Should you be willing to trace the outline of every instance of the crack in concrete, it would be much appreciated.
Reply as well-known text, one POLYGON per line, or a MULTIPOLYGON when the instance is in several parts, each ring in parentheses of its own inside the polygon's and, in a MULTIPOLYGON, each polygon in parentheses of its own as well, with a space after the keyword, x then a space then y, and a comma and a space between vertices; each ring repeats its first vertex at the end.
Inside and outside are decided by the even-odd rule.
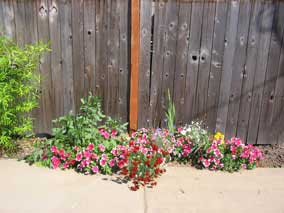
POLYGON ((144 186, 144 213, 147 213, 148 211, 147 197, 146 194, 146 189, 144 186))

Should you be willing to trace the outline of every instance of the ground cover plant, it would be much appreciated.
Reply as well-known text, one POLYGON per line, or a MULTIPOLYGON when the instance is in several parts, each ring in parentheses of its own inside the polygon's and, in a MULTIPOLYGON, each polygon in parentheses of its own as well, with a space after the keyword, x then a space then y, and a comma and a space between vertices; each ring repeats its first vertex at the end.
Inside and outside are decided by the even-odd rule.
POLYGON ((38 105, 38 90, 40 82, 40 76, 36 69, 38 65, 39 57, 49 48, 44 44, 28 45, 24 47, 20 47, 6 37, 0 37, 0 152, 9 152, 15 148, 15 144, 13 143, 13 139, 31 132, 32 130, 32 119, 29 113, 32 109, 38 105))
POLYGON ((173 161, 184 164, 190 164, 200 169, 220 170, 224 171, 233 172, 242 169, 253 169, 263 157, 261 152, 258 148, 251 145, 246 145, 238 138, 232 138, 226 141, 224 135, 218 132, 213 135, 203 128, 201 122, 193 122, 192 124, 179 127, 174 126, 175 113, 174 106, 169 107, 167 114, 167 118, 170 128, 158 129, 144 128, 130 134, 126 132, 126 124, 122 124, 116 120, 104 115, 101 109, 101 104, 99 98, 95 97, 90 94, 88 98, 82 99, 82 105, 79 113, 75 115, 71 113, 62 117, 55 121, 57 127, 53 129, 54 138, 47 140, 35 143, 35 151, 30 155, 26 157, 26 161, 31 164, 34 163, 56 169, 72 169, 85 174, 112 174, 116 173, 122 175, 124 179, 132 182, 130 189, 135 191, 144 186, 151 187, 157 185, 157 178, 166 171, 165 167, 168 162, 173 161))

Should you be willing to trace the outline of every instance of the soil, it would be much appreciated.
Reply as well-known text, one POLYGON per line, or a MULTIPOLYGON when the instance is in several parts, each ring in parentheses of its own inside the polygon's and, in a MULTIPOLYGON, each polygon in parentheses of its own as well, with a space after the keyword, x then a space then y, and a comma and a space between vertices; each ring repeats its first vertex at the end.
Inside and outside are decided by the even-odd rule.
MULTIPOLYGON (((259 163, 258 167, 279 168, 284 168, 284 144, 277 144, 273 145, 257 145, 257 146, 264 154, 264 160, 259 163)), ((17 152, 13 153, 14 154, 5 155, 5 154, 1 156, 1 152, 0 155, 0 159, 3 158, 13 158, 20 159, 32 153, 33 149, 33 144, 38 141, 41 140, 47 140, 44 138, 34 138, 36 137, 32 138, 22 139, 16 142, 17 144, 17 152)), ((167 165, 171 166, 186 167, 191 167, 190 163, 186 164, 180 164, 176 162, 171 162, 167 165)))
POLYGON ((276 144, 274 145, 258 145, 258 148, 263 152, 264 156, 264 160, 260 162, 259 167, 264 167, 275 168, 277 167, 284 168, 284 144, 276 144))
POLYGON ((21 159, 28 155, 32 153, 34 149, 33 146, 33 144, 41 140, 47 140, 44 138, 40 138, 33 137, 29 138, 26 138, 15 141, 16 145, 16 150, 8 154, 4 154, 0 153, 0 159, 5 159, 12 158, 21 159))

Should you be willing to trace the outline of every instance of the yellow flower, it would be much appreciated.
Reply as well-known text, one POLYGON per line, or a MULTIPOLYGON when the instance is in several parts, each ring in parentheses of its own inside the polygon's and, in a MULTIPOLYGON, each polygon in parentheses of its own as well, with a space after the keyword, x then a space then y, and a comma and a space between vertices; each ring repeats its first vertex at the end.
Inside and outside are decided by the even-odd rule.
POLYGON ((220 132, 216 132, 214 136, 215 141, 216 140, 220 140, 218 139, 224 140, 225 137, 223 136, 225 135, 220 132))

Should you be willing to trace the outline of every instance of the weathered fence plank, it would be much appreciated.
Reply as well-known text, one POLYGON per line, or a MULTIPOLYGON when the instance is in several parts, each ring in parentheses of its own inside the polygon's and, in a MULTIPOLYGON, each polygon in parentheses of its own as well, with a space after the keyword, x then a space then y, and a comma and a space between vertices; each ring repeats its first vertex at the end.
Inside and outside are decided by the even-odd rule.
POLYGON ((219 97, 220 89, 220 83, 222 74, 223 62, 224 47, 225 35, 227 19, 228 3, 218 2, 216 4, 215 20, 213 42, 212 51, 210 71, 210 76, 208 86, 208 96, 206 105, 207 115, 207 124, 210 131, 215 131, 216 125, 217 114, 219 97))
MULTIPOLYGON (((42 81, 41 79, 41 95, 40 108, 42 109, 41 113, 43 126, 40 132, 49 132, 52 126, 53 108, 54 104, 52 98, 52 82, 51 69, 50 65, 51 63, 50 52, 45 53, 41 60, 39 69, 41 74, 42 81)), ((38 25, 38 41, 41 42, 47 43, 50 41, 49 30, 49 19, 48 21, 49 12, 48 8, 49 8, 47 0, 41 0, 37 1, 36 8, 38 12, 37 14, 38 20, 37 19, 38 25)))
MULTIPOLYGON (((72 42, 73 40, 72 48, 76 51, 72 51, 73 55, 72 54, 73 64, 73 76, 74 80, 76 83, 74 84, 75 108, 76 112, 78 112, 80 107, 81 101, 80 101, 82 97, 83 97, 85 92, 84 85, 84 74, 83 70, 85 69, 85 64, 84 41, 84 4, 85 0, 72 0, 72 31, 73 37, 72 42)), ((92 33, 95 34, 95 31, 92 33)))
POLYGON ((150 127, 149 107, 150 87, 151 63, 151 57, 152 51, 151 49, 152 45, 151 41, 152 37, 153 21, 152 23, 154 17, 153 14, 152 0, 145 0, 141 2, 140 27, 140 53, 139 51, 140 56, 139 60, 140 64, 139 81, 139 108, 138 123, 138 127, 150 127))
POLYGON ((199 68, 197 80, 196 102, 195 103, 195 112, 197 119, 204 121, 207 125, 207 105, 208 91, 208 87, 210 72, 211 57, 213 40, 214 26, 215 9, 216 3, 214 2, 206 2, 205 0, 204 4, 203 21, 202 25, 201 46, 199 58, 199 68))
POLYGON ((58 0, 50 0, 48 1, 49 9, 49 19, 50 37, 50 41, 51 45, 50 46, 52 50, 51 59, 52 90, 52 94, 54 106, 53 112, 54 114, 54 118, 61 116, 64 114, 63 103, 63 99, 62 97, 64 96, 62 84, 63 80, 62 72, 62 68, 61 45, 61 41, 60 24, 59 9, 58 0))
POLYGON ((108 114, 114 117, 117 115, 118 105, 118 92, 119 84, 118 86, 119 68, 119 19, 118 0, 112 0, 110 1, 109 10, 109 28, 108 30, 109 34, 107 43, 108 55, 108 64, 107 68, 108 76, 108 97, 107 95, 108 101, 108 114))
POLYGON ((190 34, 189 33, 191 25, 191 4, 187 3, 183 1, 179 1, 179 13, 177 41, 177 45, 176 60, 175 66, 174 87, 174 91, 173 100, 175 104, 176 112, 176 125, 180 125, 184 124, 185 120, 184 114, 185 106, 185 98, 186 90, 185 92, 186 78, 187 66, 188 54, 189 38, 190 34))
POLYGON ((3 22, 2 26, 3 28, 4 34, 14 40, 16 39, 15 18, 15 16, 12 1, 8 0, 3 0, 2 2, 1 0, 2 12, 2 16, 3 22))
POLYGON ((271 8, 271 4, 267 2, 262 2, 263 7, 258 16, 257 25, 258 29, 258 33, 260 33, 259 44, 257 54, 257 58, 256 71, 254 77, 254 81, 252 97, 252 106, 250 115, 248 135, 247 142, 250 143, 256 143, 257 139, 261 109, 262 100, 263 94, 263 89, 265 82, 265 75, 266 71, 269 52, 271 33, 273 18, 274 13, 269 13, 266 15, 263 14, 271 8), (263 27, 261 26, 265 26, 265 31, 263 27))
POLYGON ((155 10, 154 27, 153 50, 153 58, 152 63, 150 97, 150 114, 151 126, 160 126, 161 111, 163 111, 160 104, 161 104, 160 100, 162 84, 163 61, 164 36, 165 20, 165 2, 160 0, 155 2, 155 10))
POLYGON ((229 4, 228 18, 227 23, 225 39, 225 45, 223 61, 223 66, 221 82, 220 87, 220 92, 217 116, 216 126, 216 130, 225 133, 227 119, 228 113, 228 105, 230 97, 230 88, 232 80, 233 68, 233 62, 235 55, 237 32, 238 20, 239 14, 240 0, 236 1, 231 1, 229 4))
POLYGON ((96 20, 96 14, 95 1, 91 0, 85 0, 84 3, 84 21, 83 23, 84 29, 83 33, 84 37, 84 77, 83 75, 84 83, 84 95, 87 96, 88 91, 94 91, 95 89, 95 73, 96 45, 95 39, 96 32, 95 34, 96 26, 95 22, 96 20))
MULTIPOLYGON (((275 125, 273 128, 272 119, 273 107, 275 99, 275 88, 278 72, 278 67, 280 56, 282 39, 283 35, 283 27, 279 26, 278 23, 279 22, 278 18, 284 18, 278 16, 281 8, 279 8, 279 1, 271 6, 268 12, 275 14, 274 17, 271 28, 272 30, 270 45, 267 67, 265 78, 265 83, 263 86, 263 92, 262 105, 260 117, 258 134, 257 143, 260 144, 265 144, 268 140, 270 144, 271 143, 277 143, 277 137, 273 136, 275 125)), ((284 11, 280 11, 283 13, 284 11)), ((265 15, 265 10, 264 13, 265 15)))
POLYGON ((162 54, 163 56, 163 64, 162 85, 160 97, 161 106, 160 111, 161 112, 160 119, 161 119, 160 123, 161 127, 166 127, 166 122, 165 111, 167 107, 168 103, 168 91, 171 97, 173 96, 174 79, 175 67, 176 53, 177 41, 178 19, 179 5, 176 0, 169 0, 165 6, 166 14, 165 18, 164 35, 164 46, 162 54))
POLYGON ((18 45, 23 46, 25 43, 25 25, 26 27, 25 18, 25 2, 21 0, 13 0, 13 5, 15 16, 16 34, 16 41, 18 45))
POLYGON ((72 50, 72 31, 71 26, 72 28, 71 0, 64 0, 59 2, 59 8, 60 22, 65 24, 60 24, 61 42, 61 46, 62 68, 63 84, 64 98, 63 96, 64 104, 63 102, 64 110, 64 114, 69 113, 72 109, 73 113, 75 111, 74 98, 74 84, 73 73, 72 50))
POLYGON ((239 20, 238 22, 236 42, 235 52, 232 67, 233 65, 232 78, 230 92, 230 97, 228 105, 228 113, 225 133, 228 138, 235 136, 237 131, 237 127, 239 110, 242 85, 243 78, 246 74, 245 64, 247 45, 247 41, 250 21, 251 7, 251 1, 241 1, 240 4, 239 20))
MULTIPOLYGON (((271 126, 269 130, 271 131, 272 139, 273 143, 276 139, 278 143, 284 143, 284 130, 283 126, 284 120, 284 112, 283 108, 284 104, 284 55, 284 36, 283 36, 280 43, 281 47, 280 57, 278 67, 278 74, 276 82, 275 91, 275 99, 273 105, 273 110, 271 122, 271 126)), ((283 11, 284 7, 284 3, 280 1, 279 12, 278 16, 277 27, 278 31, 282 31, 284 26, 281 20, 284 20, 284 13, 283 11)), ((266 143, 270 143, 270 141, 266 141, 266 143)))
POLYGON ((189 37, 189 44, 187 64, 186 84, 185 89, 186 89, 185 102, 185 121, 188 123, 196 117, 196 111, 195 107, 196 95, 197 83, 198 73, 199 61, 201 41, 202 31, 202 23, 203 13, 204 1, 194 2, 192 4, 191 21, 189 37))
POLYGON ((250 115, 252 99, 253 87, 254 77, 256 69, 257 56, 259 40, 260 35, 258 31, 258 20, 259 14, 262 8, 262 5, 260 1, 255 1, 253 5, 250 24, 248 40, 247 47, 247 53, 245 65, 245 70, 246 72, 243 78, 241 96, 239 114, 237 130, 237 136, 245 140, 246 140, 248 132, 248 127, 250 115))
POLYGON ((129 42, 130 34, 128 28, 129 30, 129 14, 130 10, 129 5, 130 0, 127 0, 123 1, 118 1, 119 31, 119 52, 118 61, 119 61, 118 65, 119 69, 118 80, 118 103, 117 116, 120 120, 124 122, 128 122, 128 113, 129 109, 128 105, 129 89, 129 75, 130 71, 129 64, 130 66, 129 59, 128 61, 130 55, 129 46, 129 42))

